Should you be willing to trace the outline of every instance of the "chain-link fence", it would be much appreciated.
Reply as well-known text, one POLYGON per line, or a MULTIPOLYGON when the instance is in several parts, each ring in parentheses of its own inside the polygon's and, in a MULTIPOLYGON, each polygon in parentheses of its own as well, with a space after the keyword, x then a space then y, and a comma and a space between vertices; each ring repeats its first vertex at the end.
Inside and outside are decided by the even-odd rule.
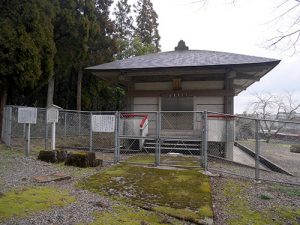
MULTIPOLYGON (((144 112, 91 112, 59 110, 59 116, 56 125, 56 148, 71 150, 95 151, 98 157, 105 161, 157 165, 164 165, 194 167, 201 167, 205 170, 236 175, 256 179, 270 180, 288 183, 300 183, 300 122, 292 121, 258 120, 260 119, 209 112, 174 111, 144 112), (106 126, 112 126, 108 130, 106 126)), ((24 149, 27 142, 27 129, 25 124, 18 123, 18 106, 5 106, 1 138, 3 142, 7 145, 17 149, 24 149)), ((46 109, 38 108, 36 123, 30 126, 31 149, 35 152, 45 149, 51 150, 51 140, 52 124, 47 123, 46 109)))

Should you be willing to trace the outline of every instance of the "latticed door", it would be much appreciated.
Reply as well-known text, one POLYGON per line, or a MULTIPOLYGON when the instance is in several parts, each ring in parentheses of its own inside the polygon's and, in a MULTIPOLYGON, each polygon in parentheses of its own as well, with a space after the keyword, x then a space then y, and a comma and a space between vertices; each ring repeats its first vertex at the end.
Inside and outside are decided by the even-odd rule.
POLYGON ((173 97, 162 97, 161 104, 161 111, 163 111, 162 115, 161 124, 163 130, 193 130, 193 113, 187 111, 193 111, 193 97, 175 97, 171 96, 173 97))

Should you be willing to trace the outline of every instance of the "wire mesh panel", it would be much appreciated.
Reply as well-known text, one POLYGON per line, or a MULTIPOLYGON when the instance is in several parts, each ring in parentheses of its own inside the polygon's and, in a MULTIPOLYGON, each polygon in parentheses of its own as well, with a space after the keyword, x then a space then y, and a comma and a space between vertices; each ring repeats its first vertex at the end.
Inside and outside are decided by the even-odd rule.
POLYGON ((120 160, 132 163, 154 164, 156 160, 157 154, 155 157, 155 153, 157 152, 158 121, 158 112, 120 112, 119 117, 119 128, 118 132, 119 142, 120 160))
MULTIPOLYGON (((109 124, 100 124, 100 126, 106 126, 108 125, 112 128, 109 130, 104 129, 104 127, 99 127, 99 130, 96 129, 92 130, 91 135, 92 135, 90 141, 90 150, 96 152, 97 156, 105 161, 112 162, 114 161, 115 154, 116 148, 116 132, 117 128, 116 123, 117 117, 118 117, 115 112, 93 112, 89 115, 92 117, 96 117, 101 118, 105 121, 109 119, 112 119, 106 122, 109 124)), ((92 121, 91 127, 93 127, 97 121, 92 121)))
MULTIPOLYGON (((234 116, 217 113, 208 113, 208 168, 210 169, 252 178, 255 178, 255 148, 256 144, 255 137, 255 120, 251 119, 234 117, 234 116)), ((260 169, 266 169, 262 165, 260 169)))
POLYGON ((261 179, 274 180, 282 182, 300 183, 300 124, 292 121, 288 122, 273 121, 271 120, 268 121, 260 120, 260 127, 259 131, 260 137, 260 154, 261 160, 268 168, 273 173, 261 173, 261 179), (266 129, 266 127, 270 127, 273 129, 266 129))
MULTIPOLYGON (((10 136, 10 146, 15 148, 16 149, 22 150, 25 148, 26 140, 26 134, 28 131, 28 129, 26 129, 26 124, 18 122, 18 117, 19 109, 20 107, 13 106, 9 106, 10 110, 9 113, 10 113, 9 117, 11 118, 9 122, 10 136)), ((43 139, 45 131, 45 109, 37 108, 36 121, 36 123, 34 123, 30 124, 30 141, 32 148, 37 148, 41 149, 44 143, 43 139)))
MULTIPOLYGON (((59 118, 56 130, 57 134, 57 147, 60 148, 78 150, 89 150, 90 143, 89 139, 90 131, 90 112, 79 112, 61 111, 59 114, 59 118)), ((51 137, 51 133, 48 131, 48 138, 51 137)), ((52 124, 46 125, 51 128, 52 124)))
POLYGON ((201 112, 193 112, 183 111, 177 112, 161 111, 160 114, 161 127, 160 132, 160 147, 161 157, 160 163, 163 164, 173 165, 188 166, 200 166, 201 149, 202 133, 201 131, 202 127, 202 116, 201 112))
POLYGON ((38 108, 37 111, 37 115, 36 124, 32 124, 31 127, 31 137, 34 138, 44 138, 45 129, 46 117, 46 110, 41 108, 38 108))
MULTIPOLYGON (((261 119, 210 112, 176 111, 148 112, 85 112, 60 110, 58 121, 56 125, 56 147, 70 150, 78 150, 95 151, 98 157, 106 161, 148 164, 180 166, 198 166, 202 165, 209 170, 223 172, 246 177, 290 183, 300 184, 300 121, 282 121, 261 119), (93 129, 95 124, 102 129, 93 129)), ((17 149, 24 150, 26 143, 26 125, 18 122, 18 106, 5 106, 1 138, 8 145, 17 149)), ((51 149, 51 140, 52 124, 47 122, 46 109, 38 108, 37 113, 36 123, 30 125, 30 131, 31 147, 38 150, 51 149)))
POLYGON ((173 112, 175 111, 170 112, 166 112, 162 111, 161 114, 161 129, 165 132, 169 131, 171 132, 178 131, 178 132, 182 130, 185 131, 193 131, 194 117, 193 112, 173 112))
POLYGON ((1 138, 4 143, 9 146, 11 145, 11 126, 12 108, 11 106, 7 106, 5 107, 4 108, 3 114, 2 129, 1 138))
POLYGON ((18 107, 12 107, 11 122, 11 146, 18 149, 23 149, 25 145, 25 124, 18 123, 18 107))

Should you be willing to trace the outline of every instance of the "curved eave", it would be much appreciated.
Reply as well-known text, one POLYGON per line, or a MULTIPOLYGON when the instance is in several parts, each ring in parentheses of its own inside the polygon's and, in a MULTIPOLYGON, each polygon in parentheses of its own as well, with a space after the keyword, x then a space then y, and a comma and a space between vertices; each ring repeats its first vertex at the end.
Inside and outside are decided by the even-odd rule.
POLYGON ((157 81, 160 77, 169 75, 174 76, 178 76, 187 77, 193 75, 198 77, 205 75, 211 80, 210 75, 214 73, 227 74, 231 71, 235 71, 237 75, 234 79, 234 92, 236 96, 241 92, 245 90, 251 85, 255 82, 260 80, 262 77, 268 73, 280 63, 280 60, 276 60, 272 61, 255 63, 216 65, 190 66, 161 67, 137 68, 108 69, 97 69, 94 67, 89 67, 84 69, 91 72, 98 76, 101 79, 105 80, 109 79, 114 78, 114 83, 122 85, 120 78, 124 80, 134 77, 148 77, 151 81, 155 76, 157 81), (243 80, 242 75, 246 75, 248 78, 243 80))
POLYGON ((163 67, 147 67, 135 68, 137 67, 129 68, 122 68, 106 69, 96 68, 99 66, 86 67, 85 70, 93 72, 101 72, 105 73, 116 72, 128 72, 135 71, 133 72, 139 71, 143 72, 144 71, 152 71, 163 70, 161 71, 170 70, 181 70, 204 69, 225 68, 233 68, 237 67, 258 66, 273 66, 273 68, 280 63, 280 60, 274 60, 274 61, 255 63, 234 64, 229 64, 211 65, 191 66, 183 66, 163 67))

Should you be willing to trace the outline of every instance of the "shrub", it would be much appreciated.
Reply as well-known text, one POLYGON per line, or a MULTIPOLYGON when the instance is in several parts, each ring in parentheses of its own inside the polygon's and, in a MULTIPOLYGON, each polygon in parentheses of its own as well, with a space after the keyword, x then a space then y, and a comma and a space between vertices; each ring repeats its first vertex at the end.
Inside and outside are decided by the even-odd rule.
POLYGON ((300 153, 300 144, 296 144, 298 145, 291 145, 290 148, 290 152, 296 153, 300 153))

